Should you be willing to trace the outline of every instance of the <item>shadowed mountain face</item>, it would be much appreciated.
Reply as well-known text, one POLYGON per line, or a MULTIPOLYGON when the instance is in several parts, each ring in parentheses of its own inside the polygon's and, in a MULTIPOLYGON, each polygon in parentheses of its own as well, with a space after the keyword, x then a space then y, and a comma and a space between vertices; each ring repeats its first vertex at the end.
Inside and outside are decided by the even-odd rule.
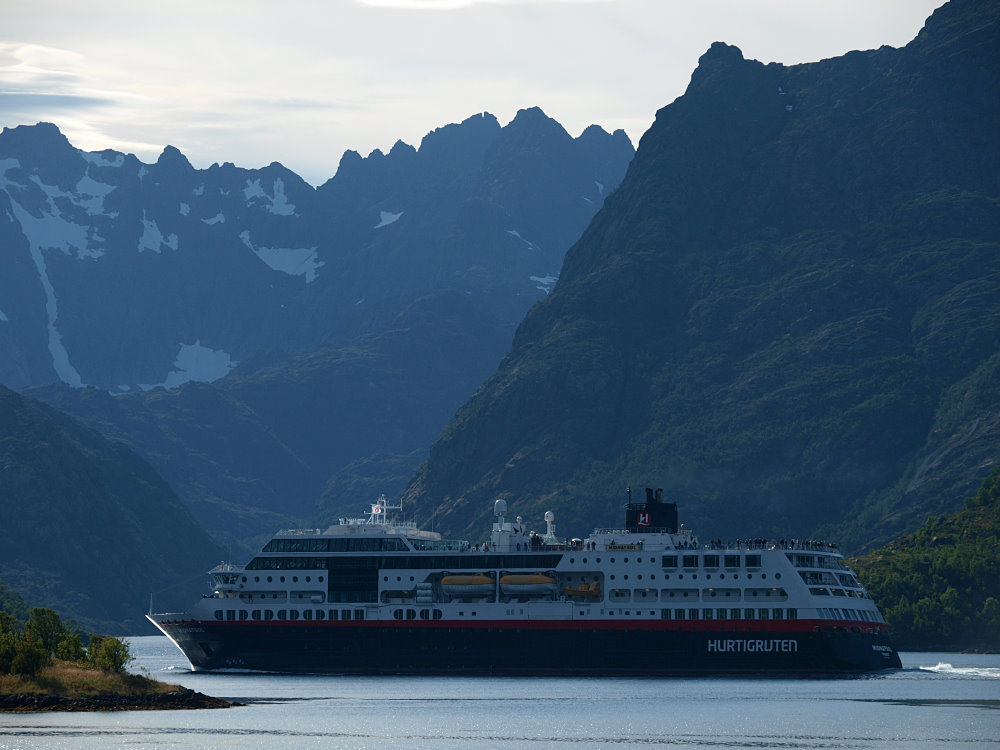
POLYGON ((315 190, 278 163, 252 171, 227 164, 196 171, 178 150, 168 146, 154 165, 113 151, 79 152, 52 124, 6 128, 0 135, 0 243, 5 251, 0 279, 0 382, 15 388, 61 381, 73 386, 90 385, 115 392, 221 378, 239 362, 264 349, 304 353, 386 327, 413 300, 435 293, 460 293, 508 329, 505 341, 530 305, 543 297, 554 282, 564 254, 623 175, 634 149, 624 133, 591 128, 575 139, 539 109, 527 109, 504 128, 488 113, 428 133, 419 149, 399 143, 387 154, 376 151, 366 158, 347 151, 336 176, 315 190))
POLYGON ((160 476, 133 452, 55 410, 0 386, 0 512, 4 520, 4 541, 0 548, 0 579, 31 602, 55 608, 89 628, 119 632, 140 632, 151 592, 157 592, 157 607, 178 607, 203 590, 205 572, 224 555, 160 476))
POLYGON ((538 109, 528 109, 503 128, 488 114, 430 132, 417 150, 400 142, 387 154, 344 154, 337 176, 315 190, 276 163, 260 171, 225 165, 197 171, 171 146, 153 166, 113 152, 82 154, 51 125, 7 129, 0 136, 0 235, 9 241, 0 290, 0 380, 19 385, 64 381, 30 388, 30 394, 82 419, 150 460, 210 531, 235 544, 308 519, 309 525, 352 513, 378 493, 400 494, 450 415, 497 366, 526 310, 554 286, 564 254, 623 176, 634 149, 626 136, 592 127, 575 139, 538 109))
POLYGON ((626 484, 659 486, 681 505, 682 516, 707 533, 724 537, 833 535, 856 548, 882 541, 933 512, 958 507, 1000 449, 1000 147, 1000 99, 1000 8, 995 3, 957 0, 936 11, 913 43, 792 67, 745 60, 738 49, 717 42, 702 57, 685 94, 657 114, 622 184, 569 252, 554 293, 529 312, 500 368, 449 423, 406 493, 424 519, 435 516, 436 526, 462 532, 485 527, 495 496, 539 525, 544 509, 555 509, 567 533, 616 523, 626 484))

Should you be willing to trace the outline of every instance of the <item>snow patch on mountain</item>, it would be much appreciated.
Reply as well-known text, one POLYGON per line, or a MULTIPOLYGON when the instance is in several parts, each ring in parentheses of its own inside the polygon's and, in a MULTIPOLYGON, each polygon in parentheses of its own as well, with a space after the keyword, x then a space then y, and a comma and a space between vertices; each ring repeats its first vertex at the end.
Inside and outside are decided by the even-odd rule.
MULTIPOLYGON (((65 217, 55 203, 55 198, 69 198, 72 205, 74 196, 61 190, 57 187, 43 184, 36 174, 29 178, 44 192, 48 206, 48 210, 43 210, 41 216, 37 218, 22 209, 24 218, 17 214, 22 230, 32 244, 36 245, 40 249, 58 249, 70 256, 75 249, 77 258, 98 258, 104 254, 103 249, 90 249, 87 238, 88 227, 71 221, 65 217)), ((12 205, 21 206, 12 195, 12 205)))
POLYGON ((203 182, 202 184, 192 190, 192 194, 195 196, 202 196, 205 190, 205 186, 203 182))
POLYGON ((260 179, 248 179, 243 190, 244 195, 247 202, 257 198, 266 198, 267 196, 260 183, 260 179))
MULTIPOLYGON (((76 185, 76 195, 70 195, 72 202, 86 210, 89 215, 93 216, 105 214, 103 203, 106 196, 117 188, 115 186, 96 181, 86 173, 76 185)), ((108 217, 113 218, 117 217, 117 212, 112 212, 108 217)))
POLYGON ((161 248, 164 244, 171 249, 177 250, 178 246, 178 238, 176 234, 172 233, 165 239, 154 220, 147 220, 145 211, 143 211, 143 233, 140 239, 138 247, 138 251, 151 250, 157 253, 161 253, 161 248))
POLYGON ((559 277, 549 274, 545 276, 530 276, 529 280, 537 284, 536 288, 544 292, 545 294, 549 294, 557 281, 559 277))
POLYGON ((190 212, 190 207, 188 203, 181 202, 179 207, 179 211, 180 215, 184 216, 188 216, 190 212))
POLYGON ((312 282, 317 276, 317 270, 326 264, 318 259, 317 246, 306 248, 287 248, 255 247, 251 240, 249 231, 244 230, 239 236, 244 245, 248 248, 271 269, 291 275, 304 275, 306 283, 312 282))
POLYGON ((295 211, 295 206, 287 201, 284 189, 284 182, 279 178, 275 178, 273 185, 273 197, 270 205, 268 209, 271 213, 279 215, 294 215, 295 211))
POLYGON ((517 230, 505 230, 507 234, 508 234, 525 243, 529 248, 533 250, 537 250, 538 246, 534 243, 524 238, 520 234, 517 230))
POLYGON ((8 316, 1 310, 0 311, 0 322, 8 322, 9 320, 8 316))
POLYGON ((17 219, 29 243, 29 252, 37 271, 45 296, 45 306, 48 335, 48 347, 57 376, 72 387, 84 387, 82 379, 69 360, 69 356, 56 325, 58 314, 58 305, 54 290, 48 275, 42 248, 57 247, 66 253, 67 249, 59 244, 50 244, 54 241, 58 242, 58 223, 46 221, 52 217, 43 216, 36 219, 17 202, 12 200, 11 205, 17 219))
POLYGON ((104 154, 99 152, 88 152, 80 151, 81 156, 89 163, 102 167, 119 167, 123 166, 125 159, 124 154, 119 153, 115 153, 114 157, 110 158, 104 154))
POLYGON ((139 387, 144 390, 149 390, 158 386, 171 389, 190 381, 211 382, 227 375, 238 363, 232 360, 230 355, 223 350, 216 350, 200 345, 200 339, 193 344, 179 344, 179 351, 173 364, 176 369, 168 373, 163 383, 155 384, 140 384, 139 387))
POLYGON ((221 212, 210 218, 206 219, 202 219, 203 224, 212 225, 225 222, 225 215, 221 212))
POLYGON ((380 211, 380 222, 373 228, 378 229, 396 222, 402 216, 404 212, 393 213, 386 211, 380 211))

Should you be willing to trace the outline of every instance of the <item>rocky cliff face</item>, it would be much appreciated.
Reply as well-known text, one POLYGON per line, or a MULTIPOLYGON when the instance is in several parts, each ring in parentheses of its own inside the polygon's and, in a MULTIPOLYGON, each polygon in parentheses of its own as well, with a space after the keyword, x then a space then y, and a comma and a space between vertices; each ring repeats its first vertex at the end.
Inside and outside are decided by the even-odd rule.
POLYGON ((876 542, 912 524, 929 510, 955 506, 976 486, 983 465, 998 460, 1000 400, 993 380, 1000 350, 1000 168, 997 46, 1000 12, 993 3, 957 0, 936 11, 913 43, 792 67, 745 60, 738 49, 718 42, 702 57, 685 94, 659 112, 623 182, 567 256, 554 292, 528 313, 501 368, 459 412, 442 434, 406 496, 440 527, 469 532, 486 524, 493 497, 504 495, 519 514, 538 519, 549 506, 581 528, 615 523, 626 484, 653 484, 681 503, 682 515, 713 536, 834 534, 856 547, 876 542))

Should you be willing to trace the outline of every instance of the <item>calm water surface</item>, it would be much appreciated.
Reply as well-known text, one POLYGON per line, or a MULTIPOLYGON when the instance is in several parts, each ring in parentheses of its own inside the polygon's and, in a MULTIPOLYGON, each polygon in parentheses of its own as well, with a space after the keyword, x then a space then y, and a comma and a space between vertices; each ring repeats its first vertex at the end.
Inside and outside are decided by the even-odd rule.
POLYGON ((390 677, 287 676, 245 673, 205 674, 191 672, 187 661, 164 636, 132 638, 136 669, 147 669, 152 676, 212 695, 238 700, 247 706, 224 710, 100 713, 0 714, 0 748, 129 748, 190 748, 194 749, 287 748, 612 748, 629 745, 673 748, 1000 748, 1000 655, 903 653, 904 670, 859 678, 819 679, 701 679, 390 677))

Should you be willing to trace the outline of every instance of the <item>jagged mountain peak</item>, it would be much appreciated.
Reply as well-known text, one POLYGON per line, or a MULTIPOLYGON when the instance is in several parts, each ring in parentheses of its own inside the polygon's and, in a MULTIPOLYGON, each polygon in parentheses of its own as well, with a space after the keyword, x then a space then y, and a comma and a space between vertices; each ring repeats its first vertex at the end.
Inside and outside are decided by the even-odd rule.
POLYGON ((163 168, 180 170, 186 172, 193 171, 193 167, 188 160, 179 149, 171 145, 167 145, 163 150, 156 161, 156 165, 163 168))

